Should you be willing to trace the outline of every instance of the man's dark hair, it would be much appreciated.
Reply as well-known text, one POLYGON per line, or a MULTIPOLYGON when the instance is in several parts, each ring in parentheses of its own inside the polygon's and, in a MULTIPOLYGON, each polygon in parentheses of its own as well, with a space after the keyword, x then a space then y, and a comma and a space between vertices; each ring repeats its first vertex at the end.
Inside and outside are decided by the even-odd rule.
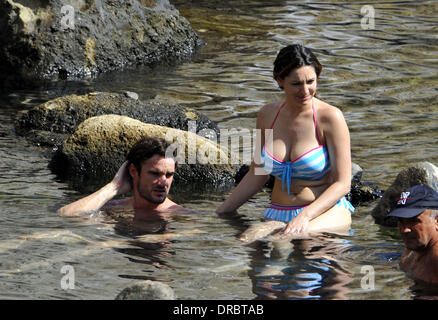
POLYGON ((127 168, 129 168, 130 164, 134 164, 134 165, 140 175, 142 163, 155 155, 158 155, 164 157, 166 156, 166 150, 170 145, 165 139, 152 137, 144 137, 137 141, 133 146, 127 155, 126 159, 128 162, 127 168))

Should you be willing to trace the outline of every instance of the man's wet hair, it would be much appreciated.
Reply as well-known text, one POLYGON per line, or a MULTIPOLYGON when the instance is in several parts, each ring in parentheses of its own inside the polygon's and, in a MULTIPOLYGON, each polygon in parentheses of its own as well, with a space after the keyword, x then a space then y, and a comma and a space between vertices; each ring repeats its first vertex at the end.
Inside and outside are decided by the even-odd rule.
POLYGON ((136 167, 139 175, 141 170, 142 163, 147 160, 151 158, 155 155, 166 157, 166 151, 170 144, 165 139, 153 137, 142 137, 139 141, 134 144, 131 149, 128 153, 125 159, 128 161, 127 168, 132 164, 136 167))

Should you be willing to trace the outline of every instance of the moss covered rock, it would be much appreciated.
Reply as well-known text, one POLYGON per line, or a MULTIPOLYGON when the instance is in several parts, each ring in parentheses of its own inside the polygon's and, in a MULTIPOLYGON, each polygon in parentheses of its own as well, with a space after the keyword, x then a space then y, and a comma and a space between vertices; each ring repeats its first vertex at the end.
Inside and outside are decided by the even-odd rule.
POLYGON ((74 94, 54 99, 23 112, 19 115, 15 125, 16 132, 27 137, 31 141, 38 145, 48 147, 57 148, 68 135, 74 132, 80 123, 91 117, 106 114, 114 114, 123 115, 148 123, 184 130, 189 130, 188 125, 192 120, 197 132, 204 129, 211 129, 213 136, 219 136, 219 130, 216 124, 204 115, 192 109, 180 106, 171 106, 155 101, 150 100, 145 102, 140 101, 134 92, 116 93, 94 92, 83 95, 74 94))
POLYGON ((177 188, 200 190, 202 189, 221 190, 234 186, 234 178, 237 167, 241 165, 241 160, 227 149, 221 148, 217 143, 190 132, 146 123, 125 116, 115 115, 103 115, 90 118, 81 123, 76 130, 61 146, 55 154, 51 161, 50 166, 54 172, 64 179, 81 179, 85 182, 96 180, 108 182, 114 175, 125 159, 126 155, 134 143, 144 136, 164 138, 172 143, 168 153, 177 157, 178 166, 173 185, 177 188))
POLYGON ((175 300, 176 298, 174 292, 171 287, 166 284, 154 281, 146 280, 132 285, 126 288, 119 293, 115 299, 116 300, 175 300))

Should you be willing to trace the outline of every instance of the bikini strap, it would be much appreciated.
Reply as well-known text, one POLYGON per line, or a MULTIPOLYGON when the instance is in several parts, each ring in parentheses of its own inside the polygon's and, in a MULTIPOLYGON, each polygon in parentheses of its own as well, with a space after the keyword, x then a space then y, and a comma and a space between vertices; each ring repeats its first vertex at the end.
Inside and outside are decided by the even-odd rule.
MULTIPOLYGON (((273 127, 281 110, 286 104, 286 102, 285 100, 278 110, 271 125, 269 129, 273 129, 273 127)), ((268 137, 265 137, 265 142, 267 138, 268 137)), ((269 131, 268 133, 270 133, 269 131)))
MULTIPOLYGON (((314 106, 314 101, 312 97, 312 105, 313 119, 315 131, 315 135, 318 143, 320 146, 321 144, 318 133, 316 117, 316 112, 314 106)), ((273 129, 273 127, 275 123, 282 108, 286 105, 286 101, 284 101, 284 102, 280 107, 277 112, 271 125, 269 129, 273 129)))
POLYGON ((317 125, 316 116, 316 112, 314 106, 314 101, 312 97, 312 104, 313 118, 315 131, 315 135, 318 143, 320 146, 321 144, 318 134, 317 125))
POLYGON ((281 110, 284 106, 285 106, 286 102, 285 100, 284 102, 280 107, 277 112, 272 123, 270 127, 270 129, 273 129, 273 127, 281 110))

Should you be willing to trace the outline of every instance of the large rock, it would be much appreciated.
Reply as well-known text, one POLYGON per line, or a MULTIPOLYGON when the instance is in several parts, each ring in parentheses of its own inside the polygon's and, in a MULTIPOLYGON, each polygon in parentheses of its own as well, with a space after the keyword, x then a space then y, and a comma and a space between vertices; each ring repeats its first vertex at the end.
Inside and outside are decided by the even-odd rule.
POLYGON ((57 79, 67 79, 80 78, 106 71, 120 69, 128 65, 141 64, 149 65, 164 60, 189 57, 200 42, 198 36, 184 17, 166 0, 128 0, 124 1, 102 0, 73 0, 69 1, 57 0, 0 0, 0 78, 6 84, 17 86, 27 84, 25 80, 57 79))
POLYGON ((166 284, 154 281, 145 280, 126 288, 119 293, 115 299, 116 300, 175 300, 176 298, 174 292, 171 287, 166 284))
POLYGON ((62 178, 69 179, 81 178, 84 182, 96 180, 108 182, 114 175, 124 160, 127 153, 135 142, 143 136, 150 136, 164 138, 171 142, 179 142, 178 148, 176 143, 172 143, 172 149, 177 157, 179 162, 174 181, 175 188, 181 187, 185 190, 224 190, 234 185, 234 177, 237 168, 241 162, 240 158, 212 141, 190 132, 151 124, 147 124, 125 116, 113 115, 104 115, 90 118, 81 123, 76 130, 61 146, 55 154, 51 161, 50 168, 62 178))
POLYGON ((438 168, 430 162, 420 162, 399 172, 399 173, 389 188, 384 192, 382 197, 375 207, 373 209, 371 213, 377 223, 383 225, 392 227, 397 226, 397 219, 394 217, 387 218, 387 214, 395 208, 397 200, 402 192, 412 186, 422 184, 427 185, 438 191, 438 168))
POLYGON ((189 130, 188 124, 191 120, 197 131, 211 129, 211 136, 204 135, 210 139, 219 136, 219 129, 215 123, 202 114, 192 109, 180 106, 169 106, 159 102, 150 100, 145 102, 138 100, 138 96, 133 92, 117 93, 94 92, 83 95, 77 95, 73 94, 48 101, 20 114, 15 124, 16 132, 27 137, 31 141, 40 146, 56 148, 74 131, 81 122, 91 117, 106 114, 114 114, 123 115, 148 123, 184 130, 189 130))

